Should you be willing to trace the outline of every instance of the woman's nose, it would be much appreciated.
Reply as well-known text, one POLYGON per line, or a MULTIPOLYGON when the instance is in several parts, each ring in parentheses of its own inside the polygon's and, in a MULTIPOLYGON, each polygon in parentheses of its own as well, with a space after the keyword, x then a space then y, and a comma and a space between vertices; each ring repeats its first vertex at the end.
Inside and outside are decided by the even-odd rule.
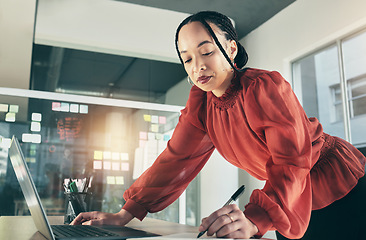
POLYGON ((200 73, 199 72, 206 69, 205 63, 201 60, 200 59, 196 59, 195 62, 193 71, 196 73, 200 73))

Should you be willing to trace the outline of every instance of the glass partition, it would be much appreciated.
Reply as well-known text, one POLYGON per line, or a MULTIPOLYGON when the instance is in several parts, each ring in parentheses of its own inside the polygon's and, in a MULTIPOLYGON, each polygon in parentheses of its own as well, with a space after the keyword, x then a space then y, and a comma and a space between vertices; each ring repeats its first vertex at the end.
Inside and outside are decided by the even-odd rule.
MULTIPOLYGON (((19 139, 26 160, 41 198, 49 215, 63 215, 65 210, 64 191, 64 185, 70 178, 83 180, 92 177, 89 191, 93 192, 91 210, 98 210, 108 212, 116 212, 120 210, 124 203, 122 196, 124 192, 144 170, 148 168, 165 147, 178 121, 181 107, 176 106, 107 99, 27 90, 0 88, 0 215, 28 215, 28 210, 11 166, 7 152, 13 134, 19 139)), ((178 201, 159 214, 150 216, 172 221, 178 222, 178 210, 179 206, 178 201)))

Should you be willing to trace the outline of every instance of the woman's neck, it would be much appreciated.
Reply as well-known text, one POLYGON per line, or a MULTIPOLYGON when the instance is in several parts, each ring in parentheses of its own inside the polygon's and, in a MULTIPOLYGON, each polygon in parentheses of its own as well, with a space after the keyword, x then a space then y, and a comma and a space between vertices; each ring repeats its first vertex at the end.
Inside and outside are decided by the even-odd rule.
POLYGON ((220 97, 225 94, 226 91, 229 87, 230 86, 235 75, 234 71, 232 72, 230 72, 227 77, 220 86, 220 87, 214 90, 212 90, 212 92, 216 97, 220 97))

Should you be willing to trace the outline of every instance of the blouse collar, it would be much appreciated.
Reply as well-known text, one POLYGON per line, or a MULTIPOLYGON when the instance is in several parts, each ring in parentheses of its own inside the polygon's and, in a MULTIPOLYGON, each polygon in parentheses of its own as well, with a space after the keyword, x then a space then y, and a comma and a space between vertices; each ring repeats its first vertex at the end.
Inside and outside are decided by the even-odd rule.
POLYGON ((240 83, 240 79, 241 73, 237 73, 237 71, 234 71, 234 76, 229 87, 228 87, 223 95, 219 97, 216 97, 211 91, 210 93, 212 101, 213 102, 215 107, 221 109, 221 110, 230 108, 234 105, 239 92, 242 88, 240 83))

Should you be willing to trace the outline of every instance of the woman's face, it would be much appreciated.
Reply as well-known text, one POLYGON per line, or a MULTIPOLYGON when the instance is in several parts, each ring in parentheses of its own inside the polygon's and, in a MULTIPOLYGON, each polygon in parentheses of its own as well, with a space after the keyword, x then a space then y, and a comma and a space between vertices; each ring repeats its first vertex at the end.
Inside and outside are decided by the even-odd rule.
MULTIPOLYGON (((200 22, 192 22, 183 26, 180 31, 178 37, 178 46, 185 69, 188 75, 196 86, 205 91, 211 91, 218 97, 222 96, 230 85, 234 74, 232 68, 223 55, 212 37, 200 22)), ((234 58, 237 52, 237 46, 235 41, 231 40, 226 40, 220 29, 212 23, 210 25, 222 46, 230 58, 234 58)))

